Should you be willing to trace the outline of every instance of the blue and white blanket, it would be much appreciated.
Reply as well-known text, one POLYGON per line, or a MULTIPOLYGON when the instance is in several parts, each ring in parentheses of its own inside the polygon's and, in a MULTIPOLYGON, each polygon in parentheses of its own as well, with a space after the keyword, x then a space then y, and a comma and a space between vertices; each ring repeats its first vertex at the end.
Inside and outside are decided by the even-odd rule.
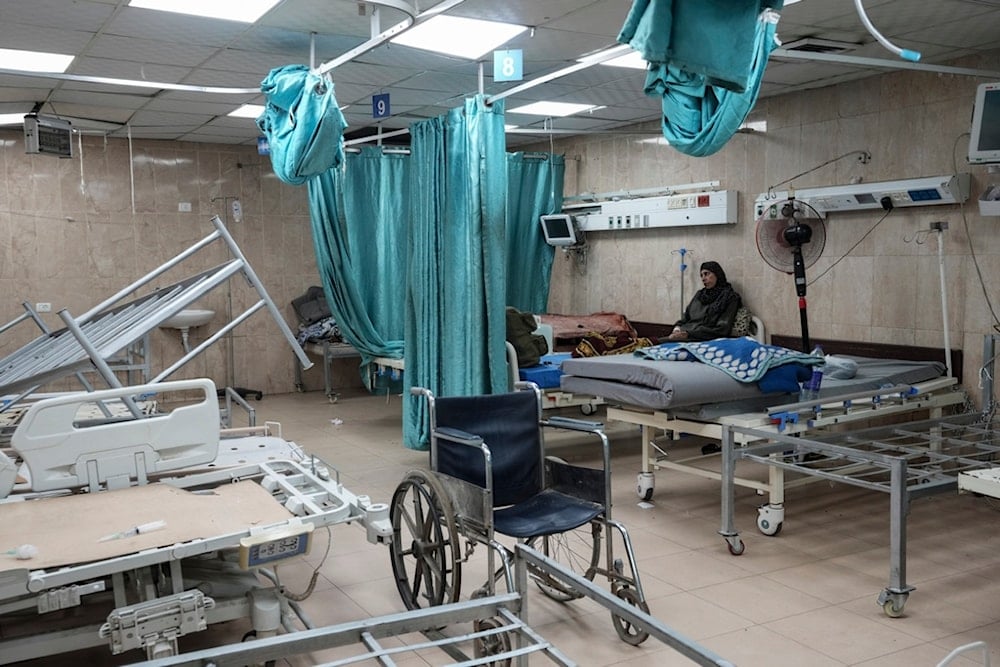
POLYGON ((787 364, 799 364, 806 366, 824 364, 824 358, 780 347, 762 344, 749 337, 727 338, 695 342, 666 343, 637 350, 634 355, 653 360, 684 361, 698 361, 709 364, 724 371, 738 381, 747 383, 760 381, 771 369, 787 364))

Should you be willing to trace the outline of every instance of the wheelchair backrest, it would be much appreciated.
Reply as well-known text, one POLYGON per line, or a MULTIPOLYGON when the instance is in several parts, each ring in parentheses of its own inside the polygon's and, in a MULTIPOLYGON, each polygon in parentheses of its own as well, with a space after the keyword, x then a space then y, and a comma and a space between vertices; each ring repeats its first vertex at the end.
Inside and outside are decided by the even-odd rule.
MULTIPOLYGON (((481 437, 491 451, 494 489, 493 506, 504 506, 517 503, 539 492, 542 487, 540 410, 536 392, 524 390, 510 393, 479 396, 440 397, 435 400, 435 423, 431 424, 432 438, 435 427, 451 427, 481 437)), ((437 471, 482 487, 486 486, 483 454, 478 449, 436 438, 437 456, 437 471)))

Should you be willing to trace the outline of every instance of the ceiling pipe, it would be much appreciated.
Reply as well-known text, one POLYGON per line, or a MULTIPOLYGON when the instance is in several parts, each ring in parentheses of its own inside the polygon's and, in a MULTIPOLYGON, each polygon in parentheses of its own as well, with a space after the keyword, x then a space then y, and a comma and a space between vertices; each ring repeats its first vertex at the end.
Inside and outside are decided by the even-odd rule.
POLYGON ((858 66, 868 68, 882 68, 900 70, 912 70, 946 74, 987 78, 995 78, 1000 77, 1000 72, 996 71, 974 69, 905 61, 853 56, 842 54, 827 54, 823 53, 790 51, 779 47, 770 53, 770 57, 803 60, 808 60, 858 66))

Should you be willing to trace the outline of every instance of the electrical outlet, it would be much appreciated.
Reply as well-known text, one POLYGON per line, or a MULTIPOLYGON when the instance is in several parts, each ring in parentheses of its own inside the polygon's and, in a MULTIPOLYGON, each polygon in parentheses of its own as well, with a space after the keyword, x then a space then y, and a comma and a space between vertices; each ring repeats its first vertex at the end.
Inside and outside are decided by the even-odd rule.
POLYGON ((40 302, 35 304, 35 310, 40 313, 46 313, 51 312, 52 304, 48 302, 40 302))
POLYGON ((192 206, 190 202, 178 202, 178 212, 192 212, 192 206))

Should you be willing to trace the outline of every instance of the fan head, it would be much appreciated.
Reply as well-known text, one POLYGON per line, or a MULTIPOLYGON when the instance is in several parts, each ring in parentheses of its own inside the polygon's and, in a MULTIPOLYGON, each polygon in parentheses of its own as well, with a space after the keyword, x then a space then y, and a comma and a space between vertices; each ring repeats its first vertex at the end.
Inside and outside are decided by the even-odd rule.
POLYGON ((787 199, 770 204, 756 222, 755 236, 759 254, 771 267, 789 274, 793 273, 796 253, 800 252, 805 267, 811 267, 818 259, 824 250, 826 239, 825 223, 817 211, 803 200, 787 199))

